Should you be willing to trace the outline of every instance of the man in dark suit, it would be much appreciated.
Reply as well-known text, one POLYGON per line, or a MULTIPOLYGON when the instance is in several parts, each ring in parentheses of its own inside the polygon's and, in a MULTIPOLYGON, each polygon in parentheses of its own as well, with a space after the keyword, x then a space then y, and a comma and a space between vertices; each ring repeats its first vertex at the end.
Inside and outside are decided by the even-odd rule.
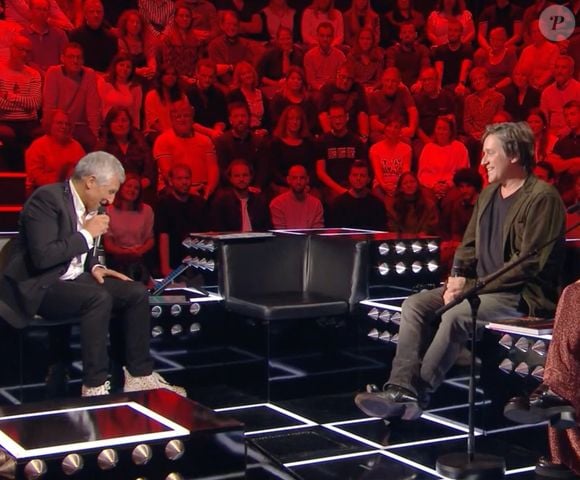
POLYGON ((152 371, 153 363, 149 351, 149 312, 147 291, 143 285, 99 263, 94 246, 108 229, 109 217, 99 212, 99 206, 112 203, 125 175, 122 165, 115 157, 104 152, 93 152, 82 158, 77 165, 71 179, 63 183, 47 185, 36 190, 24 205, 19 222, 19 232, 13 252, 0 278, 0 316, 17 328, 25 327, 36 313, 49 321, 76 317, 80 324, 83 376, 82 396, 89 396, 109 394, 107 341, 111 314, 120 321, 125 335, 125 392, 162 388, 167 388, 185 396, 185 389, 169 385, 161 376, 152 371))

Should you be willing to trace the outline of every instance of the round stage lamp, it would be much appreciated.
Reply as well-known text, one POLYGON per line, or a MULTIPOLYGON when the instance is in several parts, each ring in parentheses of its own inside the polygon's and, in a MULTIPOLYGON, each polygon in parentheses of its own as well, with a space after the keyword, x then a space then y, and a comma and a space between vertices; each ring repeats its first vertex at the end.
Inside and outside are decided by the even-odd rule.
POLYGON ((170 473, 166 478, 165 476, 165 480, 183 480, 184 477, 180 474, 175 472, 170 473))
POLYGON ((377 329, 373 329, 366 335, 370 338, 374 340, 377 340, 379 337, 379 332, 377 329))
POLYGON ((162 307, 158 305, 156 305, 151 308, 151 316, 156 319, 160 317, 162 313, 162 307))
POLYGON ((189 329, 190 333, 192 334, 196 334, 200 332, 201 330, 201 324, 196 322, 192 323, 189 329))
POLYGON ((175 439, 168 442, 165 448, 165 454, 168 459, 174 461, 180 459, 184 455, 185 451, 185 446, 183 442, 179 439, 175 439))
POLYGON ((24 469, 24 475, 27 480, 33 480, 42 478, 47 472, 47 465, 43 460, 39 459, 33 459, 27 463, 24 469))
POLYGON ((98 454, 97 461, 98 465, 100 469, 105 471, 115 468, 118 463, 119 459, 118 454, 115 449, 105 449, 98 454))
POLYGON ((439 265, 433 260, 432 260, 427 263, 427 268, 429 271, 430 272, 435 272, 439 267, 439 265))
POLYGON ((385 276, 389 273, 389 266, 385 263, 383 263, 379 265, 378 270, 380 275, 385 276))
POLYGON ((389 245, 386 243, 381 243, 378 248, 379 254, 383 256, 388 254, 390 250, 389 245))
POLYGON ((438 245, 435 241, 429 241, 427 244, 427 250, 431 253, 432 253, 438 250, 439 246, 438 245))
POLYGON ((200 303, 192 303, 190 306, 189 310, 190 314, 195 315, 196 315, 200 312, 201 308, 202 307, 198 304, 200 303))
POLYGON ((374 320, 377 320, 379 317, 379 310, 375 307, 373 307, 367 314, 367 316, 374 320))
POLYGON ((403 242, 399 242, 395 245, 395 249, 396 253, 400 255, 406 252, 407 248, 403 242))
POLYGON ((152 457, 152 451, 151 447, 145 444, 140 444, 135 447, 132 452, 132 459, 134 464, 140 466, 146 465, 150 461, 152 457))
POLYGON ((170 311, 171 315, 175 317, 180 315, 182 311, 182 307, 178 304, 174 304, 173 306, 172 304, 170 311))
POLYGON ((61 466, 64 473, 68 476, 74 475, 82 470, 84 466, 84 462, 82 457, 79 454, 73 453, 67 455, 63 460, 61 466))
POLYGON ((379 319, 383 322, 385 323, 389 323, 391 318, 391 313, 387 310, 383 310, 379 315, 379 319))
POLYGON ((407 269, 406 265, 402 262, 398 262, 395 267, 395 270, 397 274, 401 274, 405 273, 407 269))
POLYGON ((413 273, 417 274, 418 273, 422 270, 422 264, 418 261, 416 261, 412 263, 411 268, 413 272, 413 273))
POLYGON ((162 335, 164 332, 164 328, 158 325, 152 328, 151 334, 153 338, 155 338, 162 335))
POLYGON ((421 243, 422 242, 416 241, 412 243, 411 248, 414 254, 415 253, 419 253, 422 251, 423 247, 421 243))
POLYGON ((183 328, 181 324, 174 324, 171 328, 171 335, 175 336, 179 335, 183 332, 183 328))

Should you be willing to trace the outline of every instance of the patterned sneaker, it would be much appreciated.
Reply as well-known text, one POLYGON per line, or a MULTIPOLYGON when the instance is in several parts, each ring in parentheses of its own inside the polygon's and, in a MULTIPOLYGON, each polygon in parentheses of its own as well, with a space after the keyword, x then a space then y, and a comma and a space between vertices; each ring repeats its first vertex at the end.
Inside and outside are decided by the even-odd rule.
POLYGON ((169 384, 162 376, 155 372, 151 373, 150 375, 137 377, 132 376, 124 366, 123 369, 125 376, 124 391, 125 393, 148 390, 158 389, 163 388, 174 392, 184 397, 188 397, 185 389, 181 387, 169 384))
POLYGON ((96 387, 88 387, 82 384, 82 389, 81 391, 82 397, 88 397, 95 396, 108 395, 111 387, 110 381, 107 380, 105 383, 96 387))

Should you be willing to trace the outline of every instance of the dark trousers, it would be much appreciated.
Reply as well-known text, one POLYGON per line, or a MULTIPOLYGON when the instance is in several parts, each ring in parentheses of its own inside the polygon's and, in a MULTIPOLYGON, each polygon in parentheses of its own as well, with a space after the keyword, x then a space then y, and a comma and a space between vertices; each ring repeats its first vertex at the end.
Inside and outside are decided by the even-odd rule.
POLYGON ((145 286, 138 282, 132 282, 106 277, 103 286, 96 282, 90 273, 84 273, 73 281, 58 281, 49 287, 37 313, 48 320, 55 320, 74 317, 78 319, 80 324, 81 348, 83 367, 83 384, 88 387, 94 387, 103 384, 108 377, 109 361, 107 346, 111 317, 121 323, 125 341, 125 356, 127 368, 133 376, 143 376, 152 373, 153 362, 149 352, 150 330, 148 295, 145 286))

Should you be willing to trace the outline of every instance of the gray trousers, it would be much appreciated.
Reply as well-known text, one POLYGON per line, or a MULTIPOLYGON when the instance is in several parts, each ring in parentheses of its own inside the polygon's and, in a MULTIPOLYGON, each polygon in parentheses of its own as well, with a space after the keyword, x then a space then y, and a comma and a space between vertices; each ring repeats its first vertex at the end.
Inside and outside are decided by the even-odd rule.
MULTIPOLYGON (((407 388, 417 394, 421 391, 435 391, 443 381, 448 370, 454 365, 459 353, 471 337, 471 307, 466 300, 448 311, 440 318, 433 318, 432 313, 443 305, 443 288, 422 291, 411 296, 403 303, 398 345, 390 377, 387 383, 407 388)), ((520 302, 520 294, 502 293, 480 294, 481 303, 477 319, 483 322, 524 316, 517 309, 520 302)))

